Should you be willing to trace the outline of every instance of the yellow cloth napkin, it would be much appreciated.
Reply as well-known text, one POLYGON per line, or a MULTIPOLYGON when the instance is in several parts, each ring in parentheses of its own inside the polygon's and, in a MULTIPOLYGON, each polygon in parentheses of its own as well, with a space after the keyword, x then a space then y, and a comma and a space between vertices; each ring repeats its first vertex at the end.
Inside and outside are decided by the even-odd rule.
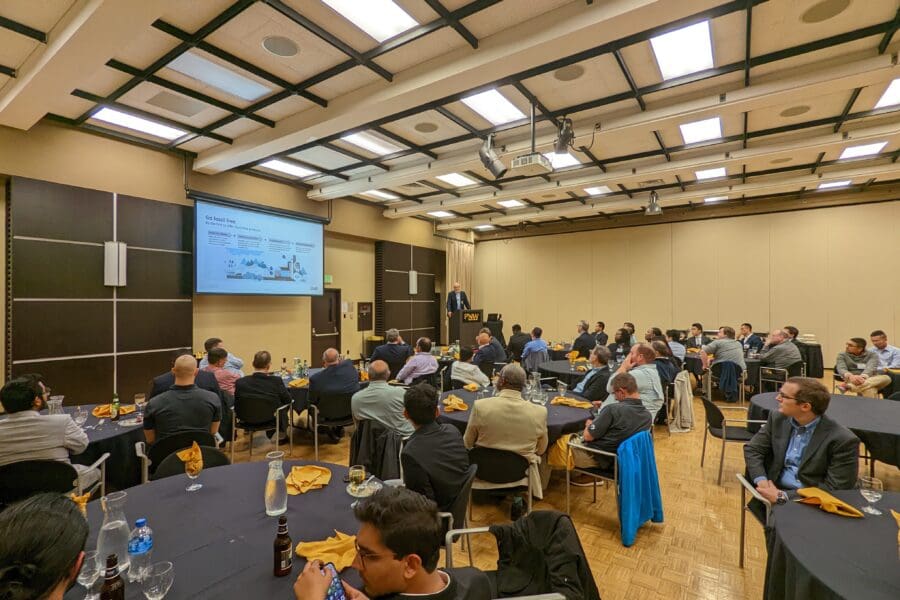
POLYGON ((362 381, 369 381, 369 377, 367 372, 365 371, 360 371, 359 374, 359 380, 362 381))
POLYGON ((332 473, 329 468, 313 465, 294 466, 286 479, 287 489, 289 495, 297 495, 305 493, 311 490, 320 489, 324 487, 330 483, 332 473))
POLYGON ((590 402, 562 396, 556 396, 551 401, 551 405, 562 405, 585 409, 589 409, 593 406, 590 402))
POLYGON ((310 381, 306 378, 299 378, 291 380, 288 384, 288 387, 295 388, 300 388, 307 387, 310 381))
POLYGON ((295 550, 296 554, 309 560, 318 559, 325 563, 332 562, 338 572, 352 565, 356 555, 356 536, 348 535, 335 530, 335 536, 330 537, 325 540, 319 541, 302 542, 298 543, 295 550))
MULTIPOLYGON (((900 527, 900 513, 891 509, 891 513, 895 519, 897 523, 898 527, 900 527)), ((897 541, 898 539, 898 547, 900 547, 900 530, 898 530, 897 541)))
POLYGON ((576 371, 579 372, 586 372, 588 371, 588 367, 585 365, 580 365, 576 366, 576 371))
POLYGON ((481 388, 478 384, 474 383, 468 383, 463 386, 463 389, 473 392, 477 391, 481 388))
POLYGON ((561 344, 555 344, 552 349, 555 351, 560 351, 564 349, 564 346, 561 344))
MULTIPOLYGON (((97 405, 92 411, 93 416, 99 418, 111 418, 111 404, 97 405)), ((133 405, 120 405, 119 410, 120 416, 129 414, 135 411, 136 407, 133 405)))
POLYGON ((73 492, 69 496, 71 500, 77 504, 83 516, 87 517, 87 504, 90 498, 91 494, 90 492, 79 496, 73 492))
POLYGON ((445 412, 461 411, 465 411, 469 408, 467 404, 460 398, 452 394, 451 394, 442 401, 445 407, 445 412))
POLYGON ((547 457, 548 465, 554 468, 570 470, 574 469, 574 455, 568 452, 568 443, 573 434, 563 434, 549 449, 547 457))
POLYGON ((579 357, 579 352, 575 350, 574 350, 567 353, 566 356, 569 361, 574 361, 578 359, 579 357))
POLYGON ((199 475, 199 474, 203 467, 203 459, 202 452, 196 441, 194 441, 191 447, 177 452, 177 457, 185 463, 185 472, 193 476, 199 475))
POLYGON ((813 505, 817 505, 823 510, 838 515, 858 518, 862 518, 863 514, 854 507, 846 503, 826 492, 816 487, 798 489, 797 492, 803 499, 798 502, 813 505))

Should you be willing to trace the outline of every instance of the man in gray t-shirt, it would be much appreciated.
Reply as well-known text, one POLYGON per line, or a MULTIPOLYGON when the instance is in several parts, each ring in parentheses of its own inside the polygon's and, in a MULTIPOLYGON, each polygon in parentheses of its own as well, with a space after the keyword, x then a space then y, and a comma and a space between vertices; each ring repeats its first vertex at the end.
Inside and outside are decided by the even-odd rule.
POLYGON ((143 424, 145 437, 148 444, 152 444, 157 440, 179 433, 192 431, 205 432, 215 435, 218 431, 222 415, 220 397, 211 392, 199 388, 193 383, 197 372, 196 360, 190 355, 177 357, 173 369, 175 378, 174 385, 168 390, 154 397, 148 402, 143 424))
POLYGON ((783 329, 775 329, 770 333, 765 344, 760 353, 760 362, 761 366, 781 369, 786 369, 790 366, 802 360, 799 350, 795 344, 789 342, 789 335, 783 329))
POLYGON ((705 367, 709 367, 710 361, 707 355, 712 354, 712 364, 724 362, 733 362, 739 365, 742 370, 746 371, 746 364, 744 359, 743 348, 742 344, 735 339, 735 330, 731 327, 725 326, 719 328, 717 338, 708 344, 702 346, 701 359, 705 367))

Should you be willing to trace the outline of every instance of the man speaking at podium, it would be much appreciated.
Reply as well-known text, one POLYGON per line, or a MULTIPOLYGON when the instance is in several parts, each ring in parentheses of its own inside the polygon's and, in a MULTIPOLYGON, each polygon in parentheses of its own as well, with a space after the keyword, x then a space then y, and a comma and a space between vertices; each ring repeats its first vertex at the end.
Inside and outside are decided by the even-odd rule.
POLYGON ((461 291, 461 286, 459 282, 453 282, 453 290, 448 295, 446 304, 448 317, 451 317, 453 313, 465 309, 470 309, 471 307, 465 291, 461 291))

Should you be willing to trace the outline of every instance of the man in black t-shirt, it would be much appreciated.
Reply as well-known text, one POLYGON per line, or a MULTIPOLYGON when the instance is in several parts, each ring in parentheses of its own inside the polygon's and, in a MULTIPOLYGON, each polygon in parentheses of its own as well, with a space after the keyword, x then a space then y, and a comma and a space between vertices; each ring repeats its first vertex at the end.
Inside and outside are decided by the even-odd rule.
POLYGON ((507 352, 511 355, 513 360, 520 361, 522 352, 526 344, 531 341, 531 337, 529 334, 522 332, 521 325, 515 323, 512 327, 513 334, 510 338, 507 345, 507 352))
POLYGON ((191 431, 208 432, 214 435, 218 432, 222 416, 221 400, 217 395, 209 391, 200 389, 193 383, 198 370, 196 361, 192 356, 184 355, 176 359, 173 371, 175 378, 174 385, 168 390, 150 399, 147 405, 143 424, 145 436, 148 444, 152 444, 157 440, 179 433, 191 431))

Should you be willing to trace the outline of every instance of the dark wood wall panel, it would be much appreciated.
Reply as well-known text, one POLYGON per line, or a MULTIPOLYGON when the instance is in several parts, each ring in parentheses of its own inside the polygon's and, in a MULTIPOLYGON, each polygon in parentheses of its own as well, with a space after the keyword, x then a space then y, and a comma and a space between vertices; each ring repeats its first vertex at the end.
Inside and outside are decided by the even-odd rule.
POLYGON ((149 200, 118 194, 117 239, 131 246, 171 250, 192 251, 193 239, 193 207, 149 200))
POLYGON ((27 298, 111 298, 113 289, 103 286, 104 251, 102 246, 78 245, 14 239, 12 243, 12 249, 15 260, 12 276, 12 297, 27 298))
POLYGON ((118 297, 130 299, 143 298, 174 299, 188 299, 192 298, 193 256, 168 252, 158 252, 129 249, 127 255, 127 286, 118 289, 118 297))
POLYGON ((12 313, 13 322, 12 343, 14 360, 25 360, 95 354, 111 353, 113 349, 112 303, 107 301, 65 302, 50 301, 42 302, 14 302, 12 313))
POLYGON ((135 394, 140 393, 148 394, 151 388, 150 383, 152 378, 171 369, 173 352, 169 351, 148 353, 119 355, 117 359, 117 389, 122 401, 126 403, 131 403, 135 394))
POLYGON ((435 274, 444 272, 444 258, 445 252, 426 248, 413 247, 413 261, 412 265, 414 270, 425 273, 435 274))
POLYGON ((111 401, 113 391, 113 356, 53 361, 45 361, 12 365, 13 376, 29 373, 39 373, 43 375, 46 383, 51 389, 53 394, 65 395, 65 405, 102 403, 111 401))
POLYGON ((192 342, 192 304, 188 302, 141 302, 122 302, 117 304, 117 352, 124 352, 181 347, 190 347, 192 342))
POLYGON ((443 281, 445 253, 441 251, 391 242, 376 242, 376 316, 379 329, 395 327, 402 330, 416 330, 404 333, 412 341, 421 334, 433 338, 438 338, 443 311, 440 298, 435 296, 435 281, 443 281), (416 294, 409 294, 409 273, 412 269, 418 272, 416 294), (392 300, 407 300, 428 301, 410 303, 388 302, 392 300))
POLYGON ((432 343, 436 343, 435 339, 436 335, 435 330, 431 328, 426 329, 416 329, 403 332, 404 340, 414 345, 416 341, 419 337, 426 337, 430 339, 432 343))
POLYGON ((388 270, 392 269, 406 271, 410 270, 411 262, 411 258, 410 245, 391 242, 377 242, 382 246, 384 254, 384 268, 388 270))
POLYGON ((105 192, 17 177, 11 180, 13 235, 78 241, 101 242, 112 240, 113 230, 113 193, 105 192))
POLYGON ((434 311, 433 302, 416 302, 412 304, 411 328, 420 328, 435 327, 434 319, 434 311))
POLYGON ((386 302, 383 311, 387 328, 407 329, 410 328, 411 318, 411 312, 410 303, 404 302, 386 302))

